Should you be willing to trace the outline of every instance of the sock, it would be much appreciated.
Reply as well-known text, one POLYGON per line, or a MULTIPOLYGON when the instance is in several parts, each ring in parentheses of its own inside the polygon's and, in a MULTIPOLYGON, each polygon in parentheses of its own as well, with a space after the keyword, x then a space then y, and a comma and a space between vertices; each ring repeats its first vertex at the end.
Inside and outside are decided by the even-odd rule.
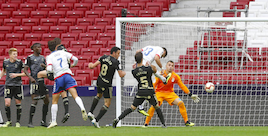
POLYGON ((2 115, 0 110, 0 124, 1 124, 5 123, 3 121, 2 115))
POLYGON ((154 75, 164 82, 166 82, 166 78, 161 75, 158 73, 154 73, 154 75))
POLYGON ((177 104, 179 108, 179 110, 185 122, 185 124, 188 120, 188 118, 186 108, 183 102, 180 102, 177 104))
POLYGON ((146 117, 145 124, 149 124, 150 121, 154 114, 155 109, 154 108, 152 105, 148 111, 149 116, 146 117))
POLYGON ((107 106, 103 105, 103 106, 100 111, 97 117, 95 118, 97 122, 101 119, 106 112, 107 112, 108 108, 107 106))
POLYGON ((11 114, 10 107, 5 106, 7 107, 5 107, 7 119, 9 121, 11 121, 11 114))
POLYGON ((69 113, 69 104, 68 97, 64 97, 63 99, 63 103, 65 111, 65 114, 69 113))
POLYGON ((124 110, 118 118, 120 121, 122 119, 129 114, 134 111, 132 108, 127 108, 129 109, 124 110))
POLYGON ((92 114, 94 110, 99 101, 100 98, 97 96, 95 96, 92 103, 90 111, 92 114))
POLYGON ((43 104, 42 113, 42 119, 45 123, 46 122, 46 118, 48 111, 48 104, 43 104))
POLYGON ((56 104, 52 104, 51 109, 51 114, 52 122, 56 122, 57 113, 58 109, 58 105, 56 104))
POLYGON ((161 122, 164 126, 166 126, 165 123, 165 122, 162 112, 160 108, 157 108, 156 111, 161 122))
POLYGON ((36 106, 35 108, 36 105, 32 104, 31 104, 30 111, 29 120, 29 124, 32 123, 32 119, 35 113, 36 106))
POLYGON ((17 122, 20 122, 21 115, 22 109, 21 104, 16 104, 17 110, 17 122))
POLYGON ((44 83, 44 78, 39 78, 37 79, 38 83, 38 87, 39 85, 38 90, 38 91, 40 95, 45 95, 45 91, 46 91, 44 83))
POLYGON ((85 110, 83 102, 81 98, 80 97, 76 97, 75 100, 76 102, 79 106, 82 112, 83 109, 84 110, 85 110))

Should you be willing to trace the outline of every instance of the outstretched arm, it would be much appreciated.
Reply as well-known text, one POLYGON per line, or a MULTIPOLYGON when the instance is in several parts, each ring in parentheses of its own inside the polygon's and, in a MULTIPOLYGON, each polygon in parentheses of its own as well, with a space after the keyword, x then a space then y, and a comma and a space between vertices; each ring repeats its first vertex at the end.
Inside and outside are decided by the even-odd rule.
POLYGON ((121 78, 125 76, 126 74, 126 72, 122 70, 118 70, 118 73, 121 78))
POLYGON ((161 69, 162 71, 162 65, 160 60, 160 56, 156 55, 155 55, 154 59, 157 64, 161 69))
POLYGON ((88 66, 90 69, 95 69, 93 68, 97 67, 97 64, 98 66, 101 62, 99 60, 94 63, 89 63, 88 66))
POLYGON ((142 49, 140 49, 136 51, 136 53, 141 52, 142 52, 142 49))

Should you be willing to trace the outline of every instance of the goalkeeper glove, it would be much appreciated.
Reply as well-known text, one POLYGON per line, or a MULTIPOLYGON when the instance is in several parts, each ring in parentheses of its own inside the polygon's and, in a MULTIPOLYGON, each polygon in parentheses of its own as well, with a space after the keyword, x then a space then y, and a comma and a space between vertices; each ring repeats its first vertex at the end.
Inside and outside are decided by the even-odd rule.
POLYGON ((53 72, 47 72, 47 78, 52 81, 54 81, 54 76, 53 72))
POLYGON ((199 95, 194 95, 191 93, 188 95, 193 99, 195 103, 198 103, 200 100, 201 99, 197 96, 199 95))

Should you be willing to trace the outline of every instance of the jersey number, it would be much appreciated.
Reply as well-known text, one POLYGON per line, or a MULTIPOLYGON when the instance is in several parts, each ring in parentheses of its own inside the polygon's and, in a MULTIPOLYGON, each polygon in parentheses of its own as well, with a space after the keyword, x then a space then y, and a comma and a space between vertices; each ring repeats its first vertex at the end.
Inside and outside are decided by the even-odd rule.
POLYGON ((10 89, 5 89, 4 92, 4 97, 8 97, 6 96, 10 94, 10 89))
POLYGON ((101 75, 104 76, 107 74, 108 66, 105 64, 103 64, 101 68, 101 75))
POLYGON ((146 48, 146 50, 144 50, 144 54, 145 56, 149 55, 149 53, 153 51, 153 48, 146 48))
POLYGON ((56 60, 60 61, 60 66, 62 69, 62 58, 60 58, 56 60))
POLYGON ((142 76, 144 77, 140 77, 140 79, 142 87, 148 87, 148 82, 146 76, 142 76))

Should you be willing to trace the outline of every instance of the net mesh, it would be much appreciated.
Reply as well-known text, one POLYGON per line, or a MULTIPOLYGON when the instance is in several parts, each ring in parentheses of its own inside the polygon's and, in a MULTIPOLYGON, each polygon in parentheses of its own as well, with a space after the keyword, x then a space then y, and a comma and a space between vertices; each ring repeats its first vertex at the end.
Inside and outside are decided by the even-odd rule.
MULTIPOLYGON (((123 111, 132 104, 137 88, 137 83, 131 74, 132 66, 134 63, 134 56, 137 50, 149 45, 165 47, 168 52, 167 57, 160 59, 164 67, 168 60, 175 61, 175 71, 181 78, 183 82, 193 94, 198 94, 201 100, 198 104, 195 104, 192 99, 181 90, 178 85, 174 85, 174 90, 185 104, 187 110, 189 121, 196 123, 196 126, 263 126, 268 124, 267 110, 267 71, 268 49, 265 39, 268 35, 262 28, 267 27, 266 22, 258 22, 263 25, 257 25, 251 22, 191 22, 178 23, 142 22, 130 22, 121 24, 121 41, 122 57, 121 62, 126 72, 126 77, 122 80, 121 111, 123 111), (216 90, 212 93, 207 93, 204 89, 204 85, 208 82, 213 82, 216 90)), ((171 106, 165 101, 161 107, 166 121, 166 126, 184 126, 185 124, 177 106, 171 106)), ((122 120, 122 126, 132 126, 143 125, 145 120, 144 116, 135 111, 122 120)), ((156 114, 150 122, 149 126, 162 126, 156 114)), ((149 110, 149 104, 145 103, 145 109, 149 110)), ((157 66, 155 62, 153 64, 157 66)))

